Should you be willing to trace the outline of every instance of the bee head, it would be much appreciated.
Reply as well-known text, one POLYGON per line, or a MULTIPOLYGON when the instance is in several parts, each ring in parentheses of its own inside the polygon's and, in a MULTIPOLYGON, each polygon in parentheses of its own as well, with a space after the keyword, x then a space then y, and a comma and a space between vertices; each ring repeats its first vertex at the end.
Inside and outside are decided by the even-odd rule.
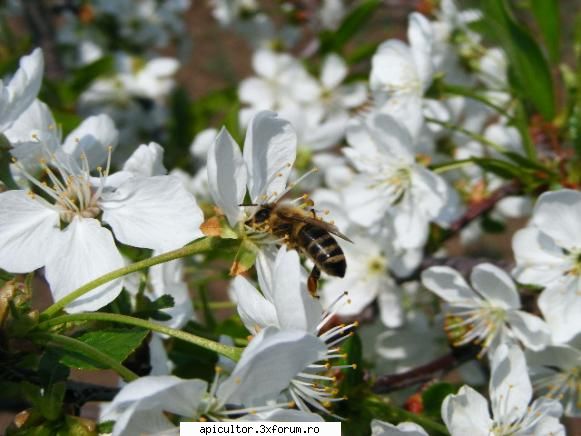
POLYGON ((268 221, 271 215, 272 211, 272 207, 269 205, 261 205, 255 213, 246 223, 248 225, 252 227, 260 226, 268 221))

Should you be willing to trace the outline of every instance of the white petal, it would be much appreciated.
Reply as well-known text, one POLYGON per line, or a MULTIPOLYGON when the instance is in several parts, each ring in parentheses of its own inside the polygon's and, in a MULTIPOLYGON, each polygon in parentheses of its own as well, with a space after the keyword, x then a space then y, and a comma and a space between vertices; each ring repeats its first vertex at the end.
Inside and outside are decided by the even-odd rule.
POLYGON ((284 191, 286 183, 296 157, 297 137, 295 132, 290 123, 277 117, 275 113, 268 111, 263 111, 256 114, 250 123, 246 136, 243 153, 248 171, 248 186, 252 202, 263 201, 269 198, 272 202, 272 196, 280 195, 284 191))
POLYGON ((441 298, 450 303, 457 305, 463 305, 470 307, 481 304, 473 290, 468 285, 462 276, 455 270, 449 267, 441 266, 434 266, 422 272, 421 277, 422 284, 441 298))
POLYGON ((331 53, 324 59, 322 67, 321 77, 321 81, 323 85, 327 90, 331 90, 337 87, 345 78, 348 72, 347 66, 344 60, 339 56, 333 53, 331 53))
POLYGON ((421 80, 424 90, 428 88, 431 82, 433 73, 432 54, 432 45, 434 38, 431 23, 424 15, 415 12, 410 14, 408 32, 408 39, 411 47, 411 51, 415 64, 417 73, 421 80))
MULTIPOLYGON (((240 101, 251 105, 255 107, 255 109, 269 109, 274 107, 276 99, 275 91, 271 85, 266 81, 262 79, 253 77, 243 80, 240 84, 238 90, 238 94, 240 101)), ((242 125, 248 124, 243 119, 242 125)))
POLYGON ((209 128, 197 133, 190 147, 190 151, 191 155, 206 162, 208 151, 211 146, 215 140, 218 132, 215 128, 209 128))
POLYGON ((13 147, 10 151, 13 156, 29 171, 34 173, 39 166, 39 162, 41 158, 49 160, 48 154, 53 153, 60 145, 60 134, 55 121, 50 110, 47 105, 36 99, 20 116, 4 134, 9 140, 13 147))
POLYGON ((492 355, 491 364, 490 395, 493 414, 495 421, 513 422, 519 419, 527 412, 527 408, 532 398, 532 386, 529 377, 525 357, 523 352, 517 345, 508 347, 502 343, 492 355))
POLYGON ((259 49, 253 55, 252 62, 253 68, 260 76, 271 79, 276 79, 276 76, 279 71, 281 65, 287 64, 291 62, 291 57, 287 55, 278 55, 271 50, 259 49))
POLYGON ((416 204, 416 200, 410 196, 407 201, 411 206, 404 208, 399 208, 394 211, 393 223, 395 230, 396 244, 405 249, 416 249, 422 247, 426 243, 429 231, 429 219, 416 204))
MULTIPOLYGON (((373 90, 384 90, 388 91, 405 89, 414 84, 414 81, 418 81, 417 73, 415 69, 415 65, 410 48, 404 43, 398 40, 389 40, 380 45, 376 53, 372 59, 372 67, 370 75, 370 85, 373 90)), ((421 90, 421 83, 417 83, 416 93, 421 90)))
POLYGON ((423 128, 424 118, 422 110, 422 105, 423 99, 414 92, 401 92, 391 97, 379 108, 381 113, 387 114, 396 119, 407 128, 414 140, 418 139, 423 128))
POLYGON ((169 420, 161 410, 144 410, 139 408, 139 403, 131 405, 116 417, 113 429, 112 436, 123 436, 131 434, 143 436, 164 435, 173 435, 172 430, 178 431, 173 423, 169 420))
POLYGON ((405 422, 401 423, 396 426, 393 424, 376 419, 372 419, 371 426, 372 436, 429 436, 422 427, 412 422, 405 422))
POLYGON ((266 421, 275 422, 323 422, 324 420, 320 415, 313 413, 309 413, 300 410, 278 409, 272 411, 246 415, 237 420, 249 422, 256 421, 262 422, 266 421))
POLYGON ((260 332, 250 343, 245 350, 230 378, 223 382, 218 390, 218 398, 229 403, 250 405, 261 403, 270 398, 276 398, 283 389, 287 388, 291 380, 308 365, 320 359, 325 355, 327 348, 319 338, 304 332, 286 330, 280 331, 272 327, 268 327, 260 332))
POLYGON ((164 175, 168 173, 163 164, 163 160, 164 150, 162 146, 154 142, 151 142, 147 145, 143 144, 138 147, 127 160, 123 166, 123 170, 130 172, 136 175, 147 176, 164 175))
POLYGON ((274 303, 281 329, 293 329, 315 333, 316 327, 321 318, 322 310, 320 303, 309 294, 303 285, 301 278, 301 267, 298 254, 295 250, 287 251, 285 247, 281 247, 275 264, 274 281, 274 303))
POLYGON ((347 213, 352 221, 366 227, 370 226, 380 220, 385 218, 389 204, 381 195, 381 191, 379 191, 370 187, 369 180, 365 175, 359 175, 344 191, 344 200, 347 213))
POLYGON ((488 436, 493 424, 489 414, 487 401, 482 395, 469 386, 463 386, 456 395, 448 395, 442 404, 441 412, 442 418, 450 432, 451 436, 488 436))
POLYGON ((576 335, 581 332, 581 318, 578 313, 581 313, 581 277, 571 275, 546 288, 539 297, 538 304, 541 311, 545 319, 551 328, 553 336, 553 340, 558 343, 568 342, 576 335))
MULTIPOLYGON (((123 260, 115 244, 110 231, 102 227, 99 221, 92 219, 76 218, 59 234, 59 239, 50 258, 46 261, 45 275, 51 289, 55 302, 90 281, 124 266, 123 260)), ((122 290, 122 280, 118 279, 100 286, 79 298, 67 306, 65 310, 70 313, 75 313, 85 311, 95 311, 114 300, 122 290)))
POLYGON ((42 81, 44 66, 44 60, 41 48, 36 48, 31 54, 21 58, 19 64, 19 68, 5 88, 0 82, 0 133, 9 127, 35 99, 39 91, 42 81))
POLYGON ((30 198, 25 191, 17 190, 0 193, 0 268, 13 273, 27 273, 44 266, 50 255, 50 251, 58 239, 59 229, 59 216, 56 211, 44 205, 39 201, 30 198))
POLYGON ((186 380, 170 375, 164 375, 160 376, 144 376, 126 385, 122 389, 117 395, 111 404, 107 406, 108 410, 122 409, 133 403, 139 403, 138 409, 146 410, 151 409, 156 407, 165 411, 188 417, 192 416, 202 398, 207 388, 207 382, 200 380, 186 380))
POLYGON ((185 188, 177 177, 169 176, 155 176, 149 178, 135 177, 125 182, 114 192, 103 194, 101 204, 103 212, 103 221, 111 225, 116 238, 123 243, 133 246, 166 251, 179 248, 189 242, 203 236, 200 227, 203 220, 203 215, 194 198, 185 188))
POLYGON ((554 282, 560 278, 570 266, 569 260, 565 256, 562 251, 549 236, 538 229, 533 227, 529 227, 520 230, 513 235, 512 246, 517 265, 512 273, 519 282, 526 284, 532 284, 544 286, 554 282))
POLYGON ((241 218, 242 212, 240 205, 243 201, 246 190, 247 176, 246 169, 239 146, 234 140, 226 129, 223 127, 208 150, 207 164, 208 186, 211 194, 217 206, 220 207, 227 217, 230 224, 234 227, 241 218))
POLYGON ((520 306, 520 299, 515 284, 507 273, 492 264, 485 263, 480 264, 473 268, 471 275, 471 281, 472 285, 476 291, 495 306, 505 309, 518 309, 520 306))
POLYGON ((256 288, 249 283, 247 279, 241 276, 236 276, 231 285, 237 304, 237 309, 241 319, 245 326, 251 333, 256 334, 262 329, 269 326, 279 326, 277 315, 274 305, 263 297, 256 288))
POLYGON ((542 231, 555 240, 556 244, 560 247, 568 249, 579 249, 581 246, 581 227, 579 223, 581 219, 581 192, 572 190, 559 190, 561 191, 547 192, 540 196, 534 210, 532 222, 542 231))
POLYGON ((508 321, 515 336, 523 343, 525 347, 535 351, 541 350, 548 344, 551 342, 551 332, 548 325, 540 318, 534 315, 521 311, 513 311, 508 314, 508 321))
POLYGON ((380 314, 380 318, 383 324, 384 325, 389 328, 396 328, 402 326, 404 312, 401 303, 401 297, 395 291, 393 283, 391 288, 382 288, 378 295, 377 303, 378 303, 380 314))
POLYGON ((75 129, 67 136, 63 145, 63 151, 73 157, 76 161, 80 161, 80 157, 84 152, 91 168, 95 168, 100 165, 106 162, 110 148, 115 148, 118 141, 119 133, 112 119, 108 115, 102 114, 96 116, 92 116, 83 121, 80 126, 75 129))
POLYGON ((450 189, 446 181, 440 176, 420 165, 413 166, 412 181, 412 186, 410 191, 411 201, 417 202, 413 206, 423 211, 424 215, 428 217, 432 220, 439 216, 449 201, 449 195, 450 189))

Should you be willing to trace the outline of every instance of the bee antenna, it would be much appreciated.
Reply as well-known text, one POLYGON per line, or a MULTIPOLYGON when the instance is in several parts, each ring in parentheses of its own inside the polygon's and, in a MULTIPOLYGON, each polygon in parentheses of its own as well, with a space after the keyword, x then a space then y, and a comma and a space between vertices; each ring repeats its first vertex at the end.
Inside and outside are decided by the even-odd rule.
POLYGON ((246 204, 239 204, 237 205, 243 207, 258 206, 258 204, 253 203, 250 203, 246 204))

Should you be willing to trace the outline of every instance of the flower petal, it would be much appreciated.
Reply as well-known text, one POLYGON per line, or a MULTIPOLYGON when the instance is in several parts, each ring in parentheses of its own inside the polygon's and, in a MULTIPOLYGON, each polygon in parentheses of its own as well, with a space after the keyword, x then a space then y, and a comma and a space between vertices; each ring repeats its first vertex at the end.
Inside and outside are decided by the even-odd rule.
POLYGON ((333 53, 327 55, 323 62, 321 74, 321 81, 323 85, 327 90, 331 90, 337 87, 345 78, 348 72, 347 66, 344 60, 339 56, 333 53))
POLYGON ((442 418, 450 432, 451 436, 463 436, 467 435, 476 436, 489 436, 493 423, 488 410, 488 403, 482 395, 469 386, 462 386, 456 395, 450 395, 444 399, 441 409, 442 418))
POLYGON ((123 171, 127 171, 137 175, 146 176, 166 175, 167 171, 163 164, 164 150, 162 146, 154 142, 150 142, 148 145, 142 144, 136 149, 123 165, 123 171))
POLYGON ((501 344, 492 355, 491 364, 490 392, 491 406, 493 412, 494 420, 504 422, 514 422, 520 419, 526 412, 533 395, 532 386, 529 377, 525 357, 523 351, 516 345, 509 347, 503 344, 501 344))
POLYGON ((295 132, 290 123, 277 117, 274 112, 266 111, 261 111, 254 116, 250 123, 246 136, 243 153, 248 171, 248 186, 252 202, 258 202, 272 201, 272 197, 279 195, 284 191, 291 169, 296 157, 297 137, 295 132))
POLYGON ((91 168, 95 168, 100 165, 106 162, 109 153, 111 149, 116 147, 118 141, 119 133, 112 119, 108 115, 102 114, 96 116, 92 116, 84 120, 81 125, 71 132, 66 138, 62 146, 63 151, 72 157, 74 161, 80 162, 82 153, 86 156, 88 162, 91 168))
POLYGON ((207 166, 208 180, 208 187, 216 205, 222 209, 228 219, 229 223, 233 226, 241 219, 242 211, 240 205, 243 201, 246 190, 247 174, 242 154, 238 145, 234 140, 226 129, 223 127, 208 150, 207 166))
POLYGON ((371 436, 429 436, 422 427, 417 424, 410 422, 402 422, 396 426, 393 424, 375 419, 371 420, 371 429, 372 433, 371 436))
POLYGON ((434 66, 433 65, 432 46, 434 39, 431 22, 423 15, 415 12, 410 14, 408 32, 408 39, 410 44, 412 57, 413 57, 417 73, 422 82, 423 91, 427 89, 431 83, 434 66))
MULTIPOLYGON (((59 235, 59 240, 46 264, 45 275, 51 289, 54 299, 58 301, 81 286, 100 276, 125 266, 123 260, 114 242, 111 232, 105 228, 95 219, 75 218, 59 235)), ((95 311, 112 301, 118 296, 122 289, 122 279, 117 279, 98 287, 69 304, 65 310, 70 313, 76 313, 84 311, 95 311)))
POLYGON ((24 111, 35 99, 39 91, 42 81, 44 66, 43 52, 40 48, 36 48, 30 55, 24 56, 19 60, 19 68, 11 79, 6 88, 0 83, 0 133, 8 128, 24 111))
POLYGON ((257 334, 260 330, 269 326, 279 326, 276 310, 273 304, 264 298, 256 288, 253 287, 247 279, 241 276, 236 276, 232 282, 231 286, 236 300, 238 313, 242 321, 248 330, 253 334, 257 334))
POLYGON ((570 249, 579 249, 581 246, 581 227, 579 223, 581 219, 581 192, 572 190, 559 190, 561 191, 547 192, 540 196, 534 209, 532 223, 553 239, 559 247, 570 249))
POLYGON ((474 289, 487 300, 496 306, 505 309, 517 309, 521 306, 518 292, 514 283, 508 274, 499 268, 491 264, 483 263, 473 268, 471 275, 471 282, 474 289))
POLYGON ((135 177, 126 181, 113 192, 103 194, 101 204, 103 212, 103 221, 111 225, 116 238, 123 243, 133 246, 165 251, 179 248, 191 241, 203 236, 200 227, 203 220, 203 214, 194 197, 187 191, 178 178, 171 176, 155 176, 153 177, 135 177))
POLYGON ((513 235, 512 245, 517 265, 512 273, 519 282, 526 284, 533 284, 541 286, 545 286, 558 280, 570 267, 570 263, 561 250, 550 237, 539 229, 533 227, 529 227, 520 230, 513 235))
POLYGON ((508 319, 512 331, 519 340, 523 343, 525 347, 534 351, 537 351, 542 349, 551 342, 551 332, 549 326, 539 317, 523 311, 517 310, 508 313, 508 319))
POLYGON ((218 390, 217 397, 227 403, 251 405, 262 404, 268 399, 276 398, 281 391, 288 387, 291 380, 311 363, 323 358, 327 350, 325 344, 317 337, 304 332, 289 330, 280 331, 273 327, 268 327, 260 332, 250 343, 244 351, 235 369, 230 377, 222 383, 218 390))
POLYGON ((59 216, 56 211, 44 205, 41 201, 33 200, 23 190, 13 190, 0 193, 0 268, 13 273, 25 273, 33 271, 45 265, 51 250, 58 238, 59 231, 59 216))
POLYGON ((307 292, 304 280, 301 280, 301 267, 298 254, 295 250, 287 251, 284 245, 279 251, 275 265, 274 280, 274 304, 276 309, 280 327, 282 329, 293 329, 315 333, 317 325, 321 321, 322 309, 321 304, 307 292))
POLYGON ((475 293, 468 285, 460 273, 450 267, 442 266, 434 266, 422 272, 421 277, 422 284, 430 290, 446 301, 455 305, 463 305, 468 307, 472 307, 476 305, 480 305, 480 301, 475 293))
POLYGON ((568 342, 576 335, 581 332, 581 318, 578 313, 581 313, 581 276, 569 275, 548 287, 543 291, 538 300, 539 307, 545 319, 551 328, 553 336, 553 340, 558 343, 568 342))

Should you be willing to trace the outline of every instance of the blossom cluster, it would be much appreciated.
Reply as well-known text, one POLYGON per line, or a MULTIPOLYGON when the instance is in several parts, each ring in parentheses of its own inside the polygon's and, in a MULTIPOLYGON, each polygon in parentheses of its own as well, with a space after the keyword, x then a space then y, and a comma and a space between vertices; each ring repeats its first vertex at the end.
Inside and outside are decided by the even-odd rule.
MULTIPOLYGON (((182 160, 167 157, 176 153, 167 125, 175 121, 167 107, 179 61, 158 52, 176 42, 186 48, 183 16, 190 1, 90 1, 64 11, 55 41, 66 69, 85 73, 103 67, 76 95, 73 126, 51 94, 52 79, 44 77, 46 49, 35 48, 18 59, 18 67, 0 83, 0 328, 0 354, 21 358, 30 340, 46 354, 33 365, 40 375, 45 360, 66 368, 112 368, 124 379, 100 411, 98 432, 116 435, 177 434, 180 421, 308 421, 341 420, 360 434, 386 435, 469 434, 495 435, 566 434, 560 418, 580 415, 581 373, 581 197, 578 161, 566 129, 528 112, 538 101, 522 102, 511 77, 519 72, 507 48, 491 46, 477 29, 495 9, 461 11, 452 0, 444 0, 408 17, 406 41, 391 38, 374 45, 361 65, 327 41, 381 4, 327 0, 317 9, 281 1, 284 19, 271 17, 269 9, 252 0, 208 2, 218 24, 248 38, 253 75, 242 79, 230 97, 236 112, 219 130, 212 124, 188 138, 189 151, 177 148, 182 160), (478 260, 465 255, 482 243, 488 230, 518 226, 504 259, 486 252, 478 260), (414 378, 448 352, 460 383, 437 381, 451 366, 423 379, 414 378), (410 387, 406 412, 381 394, 410 387), (55 303, 40 313, 32 297, 44 286, 55 303), (149 370, 139 374, 127 363, 144 348, 149 370), (449 389, 430 413, 426 391, 449 389), (213 303, 232 309, 226 320, 216 320, 213 303), (419 395, 423 402, 415 411, 408 400, 419 395), (300 39, 317 34, 301 52, 300 39)), ((40 386, 28 402, 42 410, 14 424, 13 429, 56 426, 66 409, 64 392, 55 414, 46 412, 59 380, 40 386)))

